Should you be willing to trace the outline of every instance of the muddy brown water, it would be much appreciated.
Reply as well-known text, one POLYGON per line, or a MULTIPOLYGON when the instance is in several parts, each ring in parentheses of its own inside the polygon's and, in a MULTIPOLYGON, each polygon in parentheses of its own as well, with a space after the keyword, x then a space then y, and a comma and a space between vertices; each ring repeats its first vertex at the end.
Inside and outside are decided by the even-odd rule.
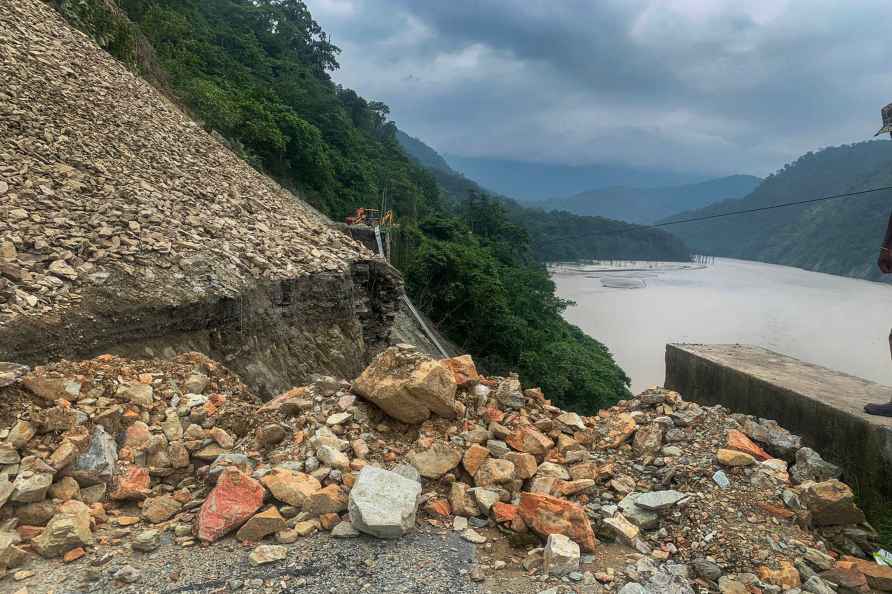
POLYGON ((709 266, 684 268, 636 265, 634 270, 595 271, 595 267, 555 268, 552 275, 559 296, 577 302, 565 312, 565 318, 608 346, 623 369, 631 376, 634 393, 664 381, 664 344, 673 342, 753 344, 887 385, 892 385, 892 365, 887 338, 892 324, 892 286, 878 283, 807 271, 790 267, 731 259, 719 259, 709 266))

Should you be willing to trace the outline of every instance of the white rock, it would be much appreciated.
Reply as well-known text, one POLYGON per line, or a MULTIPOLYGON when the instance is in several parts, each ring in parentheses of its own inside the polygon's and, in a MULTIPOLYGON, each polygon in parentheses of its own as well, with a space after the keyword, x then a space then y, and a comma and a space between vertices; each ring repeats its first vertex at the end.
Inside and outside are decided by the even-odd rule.
POLYGON ((547 574, 555 576, 562 576, 579 569, 580 555, 580 550, 579 545, 564 535, 557 533, 549 535, 544 552, 544 569, 547 574))
POLYGON ((381 538, 397 538, 408 532, 414 527, 417 508, 417 499, 421 492, 421 485, 390 471, 366 465, 361 471, 350 493, 348 505, 350 519, 354 528, 362 532, 381 538))

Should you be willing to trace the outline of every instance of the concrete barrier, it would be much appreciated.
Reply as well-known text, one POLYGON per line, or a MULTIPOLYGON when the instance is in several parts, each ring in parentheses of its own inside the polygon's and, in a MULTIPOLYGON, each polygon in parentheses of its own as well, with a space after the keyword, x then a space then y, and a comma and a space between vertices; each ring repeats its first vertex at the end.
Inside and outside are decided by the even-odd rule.
POLYGON ((803 443, 844 469, 846 481, 858 491, 864 504, 875 509, 887 506, 892 498, 892 419, 864 414, 863 405, 872 402, 888 402, 892 396, 892 388, 757 347, 744 345, 716 345, 668 344, 666 350, 666 387, 682 394, 685 399, 708 405, 721 404, 732 411, 775 420, 782 426, 803 437, 803 443))

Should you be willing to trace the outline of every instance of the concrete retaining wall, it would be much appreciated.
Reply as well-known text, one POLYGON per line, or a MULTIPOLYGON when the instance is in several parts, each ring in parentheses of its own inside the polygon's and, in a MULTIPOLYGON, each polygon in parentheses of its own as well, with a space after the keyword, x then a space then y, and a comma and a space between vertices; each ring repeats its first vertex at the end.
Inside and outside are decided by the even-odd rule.
POLYGON ((801 436, 804 443, 845 469, 845 480, 858 490, 865 505, 882 505, 892 500, 892 418, 873 417, 862 412, 864 404, 871 402, 888 402, 892 396, 892 388, 884 386, 757 347, 742 345, 709 345, 669 344, 666 350, 666 387, 681 393, 685 399, 708 405, 721 404, 732 411, 775 420, 783 427, 801 436))

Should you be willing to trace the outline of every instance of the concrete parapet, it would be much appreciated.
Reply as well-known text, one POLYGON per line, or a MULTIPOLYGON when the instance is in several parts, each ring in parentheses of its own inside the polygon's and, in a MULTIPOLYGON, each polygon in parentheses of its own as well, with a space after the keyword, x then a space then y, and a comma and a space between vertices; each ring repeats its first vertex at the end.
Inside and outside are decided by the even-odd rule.
POLYGON ((857 489, 864 502, 872 506, 887 504, 892 498, 892 419, 864 414, 863 405, 872 402, 888 402, 892 396, 892 388, 754 346, 732 345, 668 344, 666 350, 666 387, 682 394, 685 399, 708 405, 721 404, 732 411, 775 420, 782 426, 803 437, 803 443, 844 469, 846 482, 857 489))

